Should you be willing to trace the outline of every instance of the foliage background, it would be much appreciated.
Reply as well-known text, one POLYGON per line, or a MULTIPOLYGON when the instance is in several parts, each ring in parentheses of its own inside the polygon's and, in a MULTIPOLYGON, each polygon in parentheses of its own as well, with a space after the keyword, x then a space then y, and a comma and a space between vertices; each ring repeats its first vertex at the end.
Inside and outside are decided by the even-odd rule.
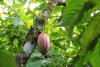
MULTIPOLYGON (((49 19, 48 18, 48 23, 46 23, 44 30, 44 32, 50 36, 51 40, 51 48, 48 54, 49 54, 50 58, 44 59, 43 60, 42 56, 37 49, 34 50, 30 58, 25 66, 26 67, 67 67, 73 67, 71 66, 78 67, 99 67, 100 65, 100 23, 100 5, 99 0, 89 0, 90 3, 94 4, 95 5, 93 8, 85 9, 84 10, 84 5, 88 0, 67 0, 66 4, 66 8, 65 6, 57 6, 53 11, 49 19), (62 19, 61 20, 61 21, 58 20, 62 19), (79 18, 78 16, 79 14, 79 18)), ((8 67, 16 67, 16 65, 14 61, 15 56, 21 51, 24 45, 23 44, 24 39, 30 27, 33 23, 34 19, 33 20, 33 15, 35 14, 39 16, 44 7, 45 7, 48 0, 1 0, 0 3, 0 67, 6 67, 8 64, 9 66, 8 67), (8 63, 11 62, 12 62, 12 64, 8 63)), ((86 8, 87 8, 92 5, 90 4, 89 3, 87 7, 85 7, 86 8)))

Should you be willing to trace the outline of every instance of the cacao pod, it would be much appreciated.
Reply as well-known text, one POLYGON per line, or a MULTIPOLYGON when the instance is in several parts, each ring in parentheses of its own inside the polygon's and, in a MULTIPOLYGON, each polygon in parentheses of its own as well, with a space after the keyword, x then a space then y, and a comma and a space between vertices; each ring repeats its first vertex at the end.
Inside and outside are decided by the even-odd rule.
POLYGON ((50 48, 50 39, 49 38, 45 33, 41 32, 38 37, 37 44, 37 49, 42 53, 40 54, 46 55, 48 51, 50 48))

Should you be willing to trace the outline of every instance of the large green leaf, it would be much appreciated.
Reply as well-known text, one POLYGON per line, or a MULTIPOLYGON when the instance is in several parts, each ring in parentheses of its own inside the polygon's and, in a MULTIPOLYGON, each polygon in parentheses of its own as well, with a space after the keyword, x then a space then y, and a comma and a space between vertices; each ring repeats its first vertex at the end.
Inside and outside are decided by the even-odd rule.
POLYGON ((2 51, 0 51, 0 67, 17 67, 14 59, 11 55, 6 52, 2 51))
POLYGON ((64 11, 62 21, 63 23, 62 24, 63 26, 67 26, 71 24, 75 19, 77 16, 77 15, 81 9, 81 8, 85 1, 86 3, 86 0, 85 0, 67 0, 66 7, 66 9, 64 11))
POLYGON ((99 64, 100 60, 100 38, 97 44, 93 53, 91 57, 91 63, 93 67, 100 67, 100 62, 99 64))
MULTIPOLYGON (((100 13, 99 13, 93 17, 90 24, 88 26, 84 32, 81 39, 81 44, 82 50, 81 55, 84 55, 87 50, 89 47, 89 45, 92 47, 90 43, 97 37, 98 37, 98 36, 100 33, 100 22, 99 24, 100 20, 100 13)), ((94 43, 94 45, 95 45, 95 44, 94 43)))
POLYGON ((84 13, 90 9, 92 9, 94 6, 94 4, 89 1, 86 2, 86 0, 82 1, 82 0, 81 1, 77 0, 75 0, 75 2, 70 0, 68 3, 68 5, 66 5, 70 8, 66 8, 66 11, 65 9, 66 12, 65 11, 62 19, 62 23, 63 21, 62 25, 67 26, 68 32, 68 37, 71 38, 73 31, 75 25, 79 23, 82 19, 84 15, 84 13), (73 4, 72 5, 72 3, 73 3, 73 4), (83 6, 83 4, 84 4, 84 5, 83 6), (77 7, 77 8, 76 9, 76 7, 77 7), (72 18, 73 18, 73 19, 72 20, 72 18))
POLYGON ((91 57, 91 63, 93 67, 100 67, 100 38, 96 46, 94 51, 93 52, 92 56, 91 57))

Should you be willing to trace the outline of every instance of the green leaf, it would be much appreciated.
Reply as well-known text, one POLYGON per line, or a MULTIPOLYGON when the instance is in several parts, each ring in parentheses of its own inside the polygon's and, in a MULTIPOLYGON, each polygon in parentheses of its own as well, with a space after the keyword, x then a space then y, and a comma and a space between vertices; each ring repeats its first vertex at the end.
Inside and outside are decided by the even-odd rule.
POLYGON ((84 32, 81 38, 81 44, 82 50, 81 55, 82 55, 86 54, 84 53, 87 52, 87 49, 90 43, 97 37, 98 37, 98 36, 100 33, 100 22, 99 24, 100 20, 100 13, 99 13, 93 17, 90 24, 88 26, 84 32))
POLYGON ((100 38, 96 46, 94 51, 93 52, 92 57, 91 55, 91 60, 90 60, 93 67, 100 67, 100 38))
POLYGON ((94 4, 89 1, 86 2, 85 0, 84 1, 80 0, 82 1, 76 0, 74 3, 73 0, 71 4, 70 2, 72 1, 69 1, 70 6, 69 7, 71 8, 68 9, 67 7, 65 11, 66 11, 62 19, 63 25, 66 26, 67 26, 68 30, 68 37, 71 38, 73 33, 74 26, 79 23, 82 19, 84 15, 85 12, 94 7, 94 4), (73 6, 72 4, 73 2, 73 6), (84 5, 83 6, 83 4, 84 4, 84 5), (75 8, 76 7, 78 8, 75 8), (70 11, 67 11, 68 10, 70 11), (72 18, 73 18, 73 19, 72 20, 72 18))
POLYGON ((13 55, 8 54, 8 52, 2 51, 0 51, 0 67, 17 67, 14 59, 12 56, 13 55))
POLYGON ((26 67, 34 67, 32 66, 37 67, 41 67, 41 62, 42 64, 41 60, 37 60, 37 61, 27 63, 26 67))
POLYGON ((73 0, 75 1, 71 0, 67 0, 67 1, 66 5, 67 3, 66 8, 64 11, 62 21, 63 23, 62 24, 63 26, 67 26, 71 24, 75 19, 81 8, 85 1, 86 3, 86 0, 73 0), (77 7, 77 8, 76 9, 76 7, 77 7))
POLYGON ((92 49, 91 51, 89 51, 85 54, 84 65, 86 65, 90 64, 90 60, 92 57, 91 58, 92 53, 92 49))
POLYGON ((49 51, 48 55, 49 53, 49 56, 55 56, 59 55, 59 49, 54 47, 51 47, 53 48, 49 51))
POLYGON ((84 58, 81 58, 75 63, 75 67, 82 67, 83 66, 83 62, 84 58))
POLYGON ((5 3, 4 4, 3 0, 0 0, 0 5, 4 5, 5 3))
POLYGON ((98 9, 99 11, 100 7, 100 1, 98 0, 91 0, 96 6, 98 9))
POLYGON ((55 46, 56 46, 62 49, 66 50, 65 46, 64 46, 57 42, 53 42, 55 46))

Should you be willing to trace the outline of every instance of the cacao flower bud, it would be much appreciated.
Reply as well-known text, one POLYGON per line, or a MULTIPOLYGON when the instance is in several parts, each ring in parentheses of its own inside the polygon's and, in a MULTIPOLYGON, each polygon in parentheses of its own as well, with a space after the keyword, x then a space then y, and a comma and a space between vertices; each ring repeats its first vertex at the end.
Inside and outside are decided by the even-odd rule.
POLYGON ((46 55, 48 51, 50 48, 50 39, 49 38, 45 33, 41 32, 38 37, 37 44, 37 49, 42 53, 40 54, 46 55))

